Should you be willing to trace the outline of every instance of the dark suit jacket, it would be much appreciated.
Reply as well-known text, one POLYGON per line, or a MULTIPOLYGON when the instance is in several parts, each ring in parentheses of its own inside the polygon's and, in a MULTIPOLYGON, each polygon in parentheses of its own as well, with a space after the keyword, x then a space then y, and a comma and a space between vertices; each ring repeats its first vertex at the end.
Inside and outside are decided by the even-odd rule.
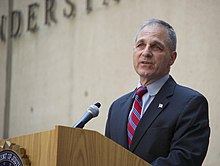
MULTIPOLYGON (((157 94, 138 124, 129 150, 143 159, 155 166, 200 166, 204 159, 207 151, 209 140, 210 130, 208 116, 208 103, 204 96, 194 90, 178 85, 171 76, 157 94)), ((122 146, 128 149, 127 142, 127 124, 128 116, 132 106, 136 90, 125 95, 114 101, 110 108, 106 128, 105 135, 122 146)))

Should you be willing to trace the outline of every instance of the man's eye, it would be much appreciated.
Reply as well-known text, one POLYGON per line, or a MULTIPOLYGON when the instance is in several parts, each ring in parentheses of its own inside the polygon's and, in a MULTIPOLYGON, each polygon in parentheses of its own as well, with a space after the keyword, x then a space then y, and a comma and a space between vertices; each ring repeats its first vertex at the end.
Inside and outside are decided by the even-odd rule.
POLYGON ((162 47, 161 47, 157 45, 152 45, 152 47, 151 47, 153 51, 162 51, 163 50, 162 47))
POLYGON ((139 43, 139 45, 138 43, 136 47, 140 49, 141 49, 145 48, 145 44, 143 43, 139 43))

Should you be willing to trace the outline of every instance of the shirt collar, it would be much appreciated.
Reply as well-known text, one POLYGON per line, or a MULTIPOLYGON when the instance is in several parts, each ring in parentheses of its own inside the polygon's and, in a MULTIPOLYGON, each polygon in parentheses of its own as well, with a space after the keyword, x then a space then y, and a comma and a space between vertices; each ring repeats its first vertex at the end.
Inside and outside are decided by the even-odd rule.
MULTIPOLYGON (((154 96, 158 93, 161 88, 169 78, 169 74, 168 74, 164 76, 158 80, 146 86, 148 90, 148 92, 150 96, 154 96)), ((137 87, 138 89, 141 85, 140 80, 137 87)))

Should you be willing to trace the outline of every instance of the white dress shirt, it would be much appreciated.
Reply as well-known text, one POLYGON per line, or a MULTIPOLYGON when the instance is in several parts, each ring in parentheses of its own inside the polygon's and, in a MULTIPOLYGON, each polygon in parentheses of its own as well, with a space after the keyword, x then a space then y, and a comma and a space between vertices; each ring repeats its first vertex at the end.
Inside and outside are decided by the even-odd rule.
MULTIPOLYGON (((169 74, 167 75, 166 75, 160 79, 146 86, 148 91, 148 92, 143 95, 142 98, 142 105, 141 118, 143 115, 146 111, 149 106, 161 88, 169 78, 169 74)), ((140 82, 140 80, 137 87, 138 89, 141 85, 142 86, 140 82)), ((130 113, 131 115, 131 112, 130 113)))

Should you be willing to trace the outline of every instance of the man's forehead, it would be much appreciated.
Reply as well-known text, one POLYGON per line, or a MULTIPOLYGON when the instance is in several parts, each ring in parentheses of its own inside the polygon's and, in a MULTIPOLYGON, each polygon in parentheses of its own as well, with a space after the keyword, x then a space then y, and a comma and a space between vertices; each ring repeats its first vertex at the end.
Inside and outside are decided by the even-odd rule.
POLYGON ((160 25, 154 24, 152 25, 147 25, 143 28, 142 29, 140 32, 140 34, 145 33, 160 34, 165 34, 163 33, 167 34, 167 29, 164 27, 160 25))
POLYGON ((145 36, 153 37, 166 38, 168 37, 168 32, 166 28, 162 26, 154 24, 152 25, 148 25, 141 29, 141 30, 137 38, 137 41, 145 36))

